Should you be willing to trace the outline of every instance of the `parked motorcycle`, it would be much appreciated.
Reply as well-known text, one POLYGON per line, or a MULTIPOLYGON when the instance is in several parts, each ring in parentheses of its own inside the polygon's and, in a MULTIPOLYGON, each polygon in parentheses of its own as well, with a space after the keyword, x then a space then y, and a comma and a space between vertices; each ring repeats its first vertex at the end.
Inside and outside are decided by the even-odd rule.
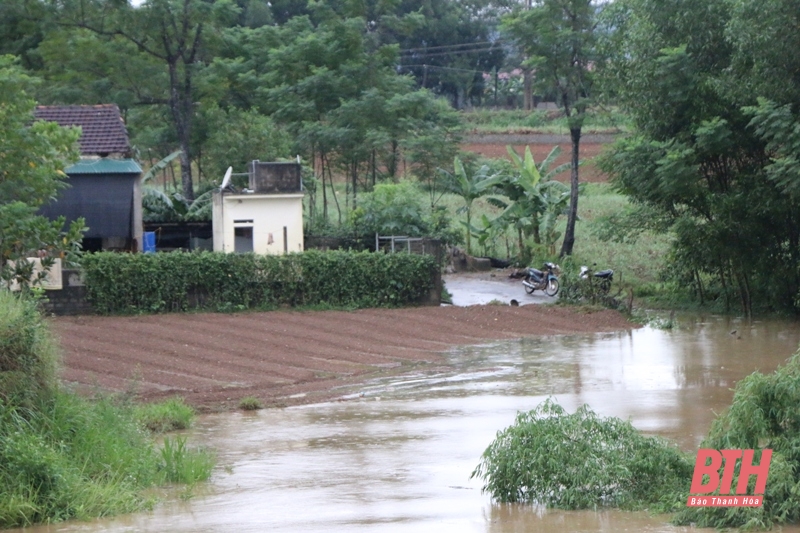
POLYGON ((602 270, 594 273, 593 270, 586 266, 581 266, 580 273, 580 279, 588 279, 592 277, 593 281, 596 281, 599 292, 605 295, 609 292, 612 284, 614 271, 611 269, 602 270))
POLYGON ((536 290, 541 290, 548 296, 555 296, 559 290, 559 282, 556 274, 557 266, 549 261, 543 264, 543 270, 541 270, 529 267, 522 281, 527 293, 531 294, 536 290))

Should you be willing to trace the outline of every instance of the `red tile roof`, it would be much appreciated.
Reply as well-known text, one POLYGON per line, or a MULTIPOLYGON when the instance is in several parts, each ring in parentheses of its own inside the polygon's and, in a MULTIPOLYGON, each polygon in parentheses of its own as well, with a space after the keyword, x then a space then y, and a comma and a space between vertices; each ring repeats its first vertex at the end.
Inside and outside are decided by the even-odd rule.
POLYGON ((130 149, 127 130, 120 114, 119 108, 114 104, 105 104, 101 105, 43 106, 37 106, 34 113, 35 119, 55 122, 62 126, 81 126, 82 132, 79 142, 82 155, 93 155, 106 156, 110 154, 120 154, 125 157, 130 157, 130 149))

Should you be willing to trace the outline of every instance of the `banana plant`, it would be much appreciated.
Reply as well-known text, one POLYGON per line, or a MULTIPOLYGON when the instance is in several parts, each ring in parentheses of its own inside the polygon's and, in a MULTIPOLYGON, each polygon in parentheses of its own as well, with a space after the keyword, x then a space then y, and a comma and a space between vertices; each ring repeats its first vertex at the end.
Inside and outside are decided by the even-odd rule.
POLYGON ((529 147, 525 149, 524 157, 520 157, 511 146, 507 146, 507 150, 517 172, 503 180, 500 186, 508 201, 496 197, 488 198, 491 204, 504 210, 493 222, 493 225, 506 228, 513 227, 517 233, 520 256, 526 256, 526 237, 532 237, 535 244, 545 244, 549 249, 553 249, 555 241, 561 236, 555 230, 555 225, 558 218, 565 211, 569 197, 569 186, 554 180, 555 176, 569 168, 569 163, 551 168, 561 151, 559 146, 554 147, 543 161, 538 166, 535 162, 529 147))
POLYGON ((466 204, 458 209, 458 213, 465 213, 466 221, 461 221, 466 229, 466 253, 471 255, 471 237, 474 229, 472 225, 472 205, 475 200, 486 195, 491 188, 501 183, 503 177, 496 173, 492 175, 488 166, 484 165, 472 174, 468 172, 460 158, 457 155, 454 159, 454 174, 442 170, 448 176, 447 189, 451 192, 461 197, 466 204))
POLYGON ((142 193, 142 202, 145 221, 167 222, 197 220, 207 220, 211 219, 210 208, 212 197, 212 191, 210 190, 196 197, 193 202, 188 202, 184 196, 178 192, 168 194, 158 188, 148 184, 158 173, 168 167, 170 163, 180 155, 182 151, 178 150, 170 154, 153 165, 142 177, 143 188, 142 193))

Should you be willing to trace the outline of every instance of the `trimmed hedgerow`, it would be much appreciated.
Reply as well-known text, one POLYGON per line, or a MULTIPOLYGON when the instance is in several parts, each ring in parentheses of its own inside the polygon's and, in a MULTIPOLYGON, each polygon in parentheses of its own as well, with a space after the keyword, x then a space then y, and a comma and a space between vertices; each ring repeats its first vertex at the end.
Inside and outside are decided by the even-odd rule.
POLYGON ((231 311, 250 309, 269 309, 284 305, 297 306, 326 306, 352 308, 401 306, 423 302, 433 286, 437 265, 433 257, 424 255, 334 251, 308 251, 303 253, 278 256, 268 256, 252 254, 229 254, 208 252, 140 254, 97 253, 84 256, 81 263, 84 273, 88 299, 97 311, 104 314, 169 312, 195 310, 231 311))

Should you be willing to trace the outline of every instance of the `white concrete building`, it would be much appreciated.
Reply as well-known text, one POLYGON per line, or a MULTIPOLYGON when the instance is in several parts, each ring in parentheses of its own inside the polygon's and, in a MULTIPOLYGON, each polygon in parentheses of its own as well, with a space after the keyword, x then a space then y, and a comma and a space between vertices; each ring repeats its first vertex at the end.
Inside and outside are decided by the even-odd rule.
POLYGON ((249 188, 238 192, 219 190, 213 193, 213 251, 242 253, 251 252, 262 254, 280 254, 292 252, 302 252, 304 247, 303 232, 303 195, 300 177, 300 165, 293 163, 262 163, 254 160, 250 169, 249 188))

